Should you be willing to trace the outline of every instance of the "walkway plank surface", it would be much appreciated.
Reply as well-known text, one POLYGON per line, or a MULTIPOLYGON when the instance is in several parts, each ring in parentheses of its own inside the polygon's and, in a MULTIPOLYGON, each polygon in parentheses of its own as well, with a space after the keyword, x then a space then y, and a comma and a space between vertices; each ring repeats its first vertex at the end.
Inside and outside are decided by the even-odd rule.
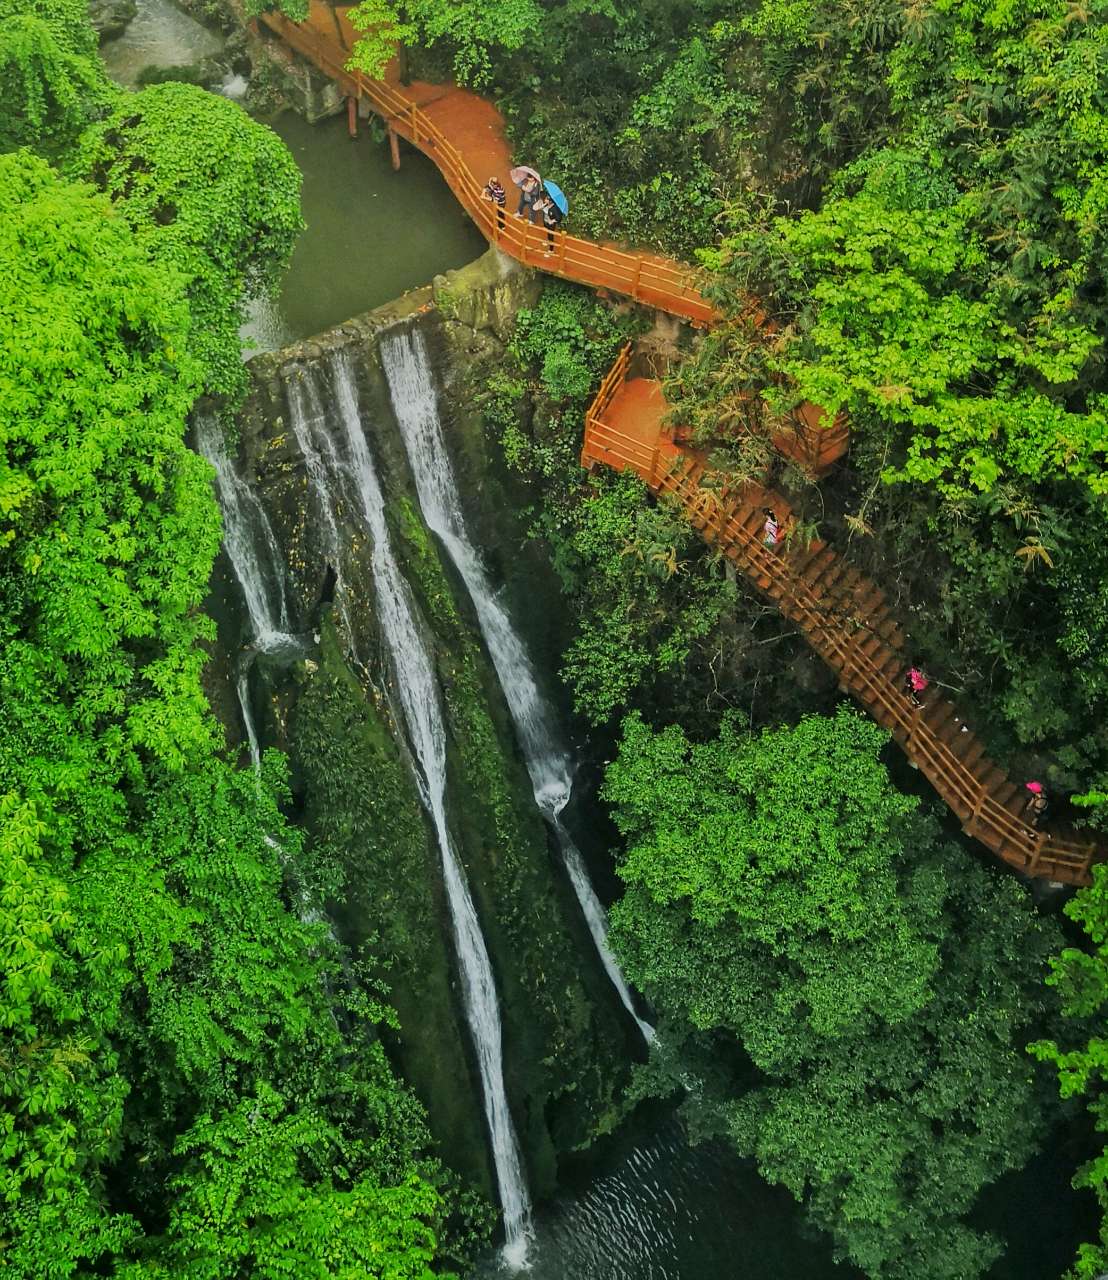
POLYGON ((1104 860, 1105 853, 1077 834, 1056 829, 1037 833, 1024 821, 1022 790, 986 755, 984 747, 947 699, 929 693, 922 711, 902 692, 902 679, 909 662, 903 634, 880 587, 821 542, 770 550, 763 543, 764 508, 770 506, 785 529, 793 514, 782 496, 749 483, 732 490, 710 487, 714 478, 699 458, 673 442, 672 430, 661 425, 667 408, 658 381, 627 377, 631 357, 626 346, 589 409, 581 461, 587 468, 599 463, 638 473, 654 493, 680 503, 692 525, 799 628, 814 651, 837 673, 841 685, 891 734, 970 834, 1007 864, 1026 875, 1072 885, 1090 884, 1092 863, 1104 860))
POLYGON ((611 290, 703 326, 718 318, 716 311, 698 290, 690 266, 653 254, 598 243, 557 232, 551 255, 545 230, 513 215, 512 207, 501 221, 493 205, 480 197, 488 177, 497 175, 509 189, 509 201, 514 190, 507 176, 511 161, 503 118, 489 101, 452 85, 402 84, 392 74, 382 82, 346 69, 350 49, 358 37, 348 21, 349 6, 333 9, 321 0, 312 0, 308 20, 296 25, 275 11, 259 15, 262 23, 339 85, 344 94, 368 105, 396 132, 421 150, 436 164, 456 197, 491 244, 527 265, 596 288, 611 290))

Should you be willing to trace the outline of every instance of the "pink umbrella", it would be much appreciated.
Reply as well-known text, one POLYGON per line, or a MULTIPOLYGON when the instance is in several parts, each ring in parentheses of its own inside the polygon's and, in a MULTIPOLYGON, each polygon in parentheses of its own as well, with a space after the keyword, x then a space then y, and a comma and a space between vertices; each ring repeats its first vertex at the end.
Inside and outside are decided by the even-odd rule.
POLYGON ((1025 784, 1027 790, 1037 795, 1042 793, 1043 789, 1042 784, 1036 781, 1030 781, 1025 784))
POLYGON ((541 177, 534 169, 526 166, 518 166, 510 170, 510 177, 515 185, 521 186, 526 178, 532 178, 541 185, 541 177))

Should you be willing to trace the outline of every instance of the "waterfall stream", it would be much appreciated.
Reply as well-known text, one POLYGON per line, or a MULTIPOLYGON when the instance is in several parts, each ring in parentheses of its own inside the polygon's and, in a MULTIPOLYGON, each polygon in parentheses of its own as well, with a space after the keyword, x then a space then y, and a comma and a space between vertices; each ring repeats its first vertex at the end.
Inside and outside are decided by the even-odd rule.
POLYGON ((250 486, 236 471, 227 453, 220 424, 213 415, 196 415, 195 430, 199 450, 215 469, 217 492, 223 519, 224 533, 223 545, 243 592, 256 647, 263 651, 270 651, 292 642, 284 560, 268 517, 250 486))
POLYGON ((553 829, 573 888, 605 970, 647 1043, 654 1039, 654 1029, 636 1013, 631 992, 607 944, 607 915, 593 888, 582 855, 559 817, 571 795, 573 776, 572 760, 558 738, 550 710, 541 693, 530 660, 505 608, 498 599, 482 561, 469 539, 452 467, 443 438, 436 395, 422 334, 412 330, 385 336, 380 348, 391 399, 412 470, 424 520, 441 541, 463 580, 474 605, 478 621, 516 728, 538 807, 553 829))
POLYGON ((342 353, 331 361, 335 413, 316 412, 325 402, 315 369, 305 368, 294 381, 305 393, 290 397, 290 413, 321 508, 330 513, 343 496, 360 513, 372 541, 371 564, 380 625, 392 662, 398 700, 415 763, 417 784, 439 846, 462 980, 465 1009, 475 1047, 505 1230, 504 1260, 517 1270, 525 1266, 531 1230, 529 1197, 503 1079, 502 1034, 494 976, 475 908, 449 830, 446 812, 446 733, 433 662, 417 618, 416 607, 397 564, 385 518, 384 499, 362 427, 350 358, 342 353))
POLYGON ((235 673, 235 684, 255 774, 261 770, 260 748, 249 695, 249 674, 256 652, 277 652, 297 646, 296 637, 290 633, 290 613, 285 562, 267 514, 249 484, 236 471, 226 449, 222 428, 216 416, 197 414, 194 424, 198 449, 215 469, 216 490, 223 521, 223 547, 242 591, 252 631, 252 646, 238 656, 235 673))

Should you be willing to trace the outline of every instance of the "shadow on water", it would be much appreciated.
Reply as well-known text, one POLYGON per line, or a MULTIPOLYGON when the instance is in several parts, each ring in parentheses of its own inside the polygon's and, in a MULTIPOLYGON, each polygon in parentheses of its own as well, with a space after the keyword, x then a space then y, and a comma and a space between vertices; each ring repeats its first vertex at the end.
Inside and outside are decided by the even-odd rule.
POLYGON ((243 333, 260 350, 275 350, 295 340, 308 337, 394 299, 406 291, 430 283, 435 275, 471 262, 486 249, 485 241, 462 210, 432 162, 405 146, 399 172, 392 171, 387 145, 371 136, 370 122, 360 122, 358 139, 349 138, 344 118, 333 118, 312 126, 290 111, 269 122, 288 147, 304 176, 302 206, 306 229, 300 236, 278 297, 254 307, 243 333))

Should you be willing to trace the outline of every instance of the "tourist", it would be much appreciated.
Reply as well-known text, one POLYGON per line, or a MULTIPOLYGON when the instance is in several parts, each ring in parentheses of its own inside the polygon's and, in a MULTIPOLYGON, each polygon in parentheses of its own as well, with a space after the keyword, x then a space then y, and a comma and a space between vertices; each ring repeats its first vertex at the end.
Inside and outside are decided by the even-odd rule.
POLYGON ((1028 795, 1025 805, 1025 816, 1030 826, 1038 830, 1049 809, 1049 799, 1042 784, 1037 781, 1030 781, 1025 784, 1028 795))
POLYGON ((547 232, 547 244, 546 257, 552 257, 554 252, 554 232, 559 226, 563 218, 562 212, 550 196, 544 194, 534 205, 535 210, 541 213, 543 222, 547 232))
POLYGON ((490 177, 481 193, 483 199, 494 202, 497 207, 496 214, 498 230, 502 230, 504 225, 506 198, 506 190, 497 177, 490 177))
POLYGON ((918 708, 923 706, 922 695, 929 685, 929 681, 917 662, 908 668, 904 678, 904 692, 910 699, 913 705, 918 708))
POLYGON ((516 213, 516 217, 525 217, 525 212, 529 220, 534 221, 533 212, 533 207, 541 192, 541 185, 537 179, 529 175, 524 177, 520 185, 520 199, 516 213))
POLYGON ((763 537, 764 545, 775 551, 780 538, 780 527, 774 511, 769 508, 764 508, 763 513, 766 517, 763 527, 763 537))

